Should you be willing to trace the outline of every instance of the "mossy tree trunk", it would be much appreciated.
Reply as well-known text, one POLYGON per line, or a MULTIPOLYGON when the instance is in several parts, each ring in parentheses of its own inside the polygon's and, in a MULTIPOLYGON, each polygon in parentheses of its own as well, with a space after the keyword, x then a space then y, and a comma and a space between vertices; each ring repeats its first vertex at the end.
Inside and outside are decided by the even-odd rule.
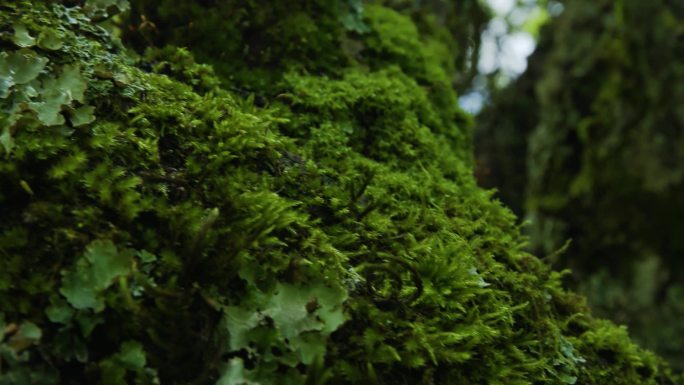
POLYGON ((132 2, 131 19, 121 18, 121 31, 110 32, 94 23, 117 10, 122 1, 86 2, 84 6, 16 0, 3 3, 0 18, 4 51, 0 53, 2 142, 0 149, 0 348, 3 384, 446 384, 670 384, 676 380, 662 360, 631 342, 624 329, 591 316, 582 298, 562 289, 559 274, 525 251, 514 216, 474 183, 469 118, 458 109, 452 83, 456 71, 449 32, 437 23, 418 25, 410 17, 386 6, 327 1, 271 2, 132 2), (137 55, 124 47, 146 49, 137 55))

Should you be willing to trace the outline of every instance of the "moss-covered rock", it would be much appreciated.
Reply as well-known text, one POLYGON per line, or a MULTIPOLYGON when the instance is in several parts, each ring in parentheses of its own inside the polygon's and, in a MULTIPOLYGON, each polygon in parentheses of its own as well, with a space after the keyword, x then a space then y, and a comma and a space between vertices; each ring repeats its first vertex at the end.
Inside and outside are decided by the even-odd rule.
MULTIPOLYGON (((17 0, 4 3, 0 14, 3 128, 0 167, 0 351, 2 384, 442 384, 673 384, 676 380, 659 358, 631 343, 624 329, 592 317, 580 297, 561 289, 560 275, 523 250, 523 242, 512 214, 496 202, 472 180, 468 121, 456 107, 449 82, 451 66, 441 55, 444 34, 424 35, 408 18, 381 6, 366 7, 362 31, 350 27, 323 2, 301 2, 289 16, 310 20, 296 47, 286 47, 260 15, 284 12, 286 1, 260 6, 260 13, 239 13, 243 24, 227 24, 225 38, 244 47, 248 34, 230 35, 236 26, 251 25, 265 46, 289 59, 271 68, 263 57, 210 57, 211 49, 198 47, 198 56, 225 65, 217 78, 210 66, 196 63, 187 49, 150 47, 144 56, 133 60, 114 37, 92 22, 113 10, 87 1, 85 8, 17 0), (320 41, 339 36, 364 48, 353 56, 340 44, 320 41), (258 98, 243 95, 247 84, 259 90, 258 98), (320 52, 324 61, 308 65, 307 58, 320 52), (226 69, 236 69, 235 86, 226 69), (271 83, 259 83, 260 73, 271 83)), ((147 28, 165 30, 162 15, 146 17, 147 28)), ((222 30, 205 31, 208 43, 222 30)), ((227 15, 209 7, 216 20, 227 15)), ((181 2, 178 9, 202 9, 181 2)))

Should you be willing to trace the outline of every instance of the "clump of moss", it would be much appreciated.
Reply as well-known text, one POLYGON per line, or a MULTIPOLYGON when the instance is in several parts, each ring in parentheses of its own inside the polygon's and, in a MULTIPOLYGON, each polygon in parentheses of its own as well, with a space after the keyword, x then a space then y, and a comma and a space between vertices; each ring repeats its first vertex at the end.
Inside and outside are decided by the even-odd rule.
MULTIPOLYGON (((0 350, 3 372, 1 383, 202 384, 561 384, 670 384, 675 380, 660 359, 632 344, 623 329, 591 317, 582 299, 561 289, 560 275, 526 252, 513 215, 477 187, 472 177, 467 126, 458 109, 440 103, 456 97, 448 87, 433 89, 450 70, 431 44, 414 44, 423 37, 415 31, 399 40, 374 18, 391 19, 410 29, 410 20, 389 10, 371 7, 363 24, 368 30, 355 37, 369 50, 361 57, 318 73, 305 62, 273 68, 269 78, 278 80, 258 104, 241 86, 230 91, 231 78, 216 76, 211 67, 196 63, 187 49, 151 48, 137 63, 128 58, 111 34, 94 25, 81 8, 16 0, 2 7, 0 25, 8 55, 33 56, 46 63, 29 82, 10 84, 0 104, 13 146, 2 150, 0 165, 0 350), (45 122, 31 105, 60 90, 51 87, 68 67, 84 92, 57 106, 54 126, 45 122), (22 47, 16 41, 43 34, 52 34, 65 42, 60 48, 22 47), (91 108, 87 119, 75 119, 71 113, 85 106, 91 108), (398 46, 416 47, 415 57, 398 46), (26 30, 8 28, 20 21, 26 30)), ((316 28, 337 30, 345 21, 336 15, 311 22, 316 28)), ((220 58, 245 71, 250 58, 220 58)), ((289 54, 291 60, 311 52, 305 43, 289 54)), ((342 46, 327 46, 329 58, 341 55, 342 46)), ((266 26, 249 14, 241 16, 260 28, 266 26)), ((276 12, 286 2, 261 9, 276 12)))

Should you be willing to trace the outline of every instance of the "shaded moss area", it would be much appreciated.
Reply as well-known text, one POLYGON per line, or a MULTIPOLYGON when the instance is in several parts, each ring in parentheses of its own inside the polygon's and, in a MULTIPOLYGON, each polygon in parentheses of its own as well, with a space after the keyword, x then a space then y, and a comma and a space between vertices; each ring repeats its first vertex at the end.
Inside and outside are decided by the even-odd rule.
POLYGON ((599 314, 628 325, 636 340, 664 355, 681 368, 684 362, 681 318, 684 314, 681 219, 684 214, 682 172, 682 129, 684 122, 680 106, 684 100, 684 62, 684 24, 676 17, 684 11, 680 2, 606 1, 568 2, 565 12, 548 27, 539 49, 531 61, 531 70, 510 88, 499 95, 481 120, 483 148, 482 157, 491 162, 490 168, 496 170, 488 184, 501 186, 504 200, 516 200, 532 221, 531 236, 534 249, 541 254, 550 254, 572 237, 572 246, 556 259, 557 267, 572 267, 575 287, 585 295, 599 314))
MULTIPOLYGON (((444 33, 427 34, 406 16, 378 4, 356 9, 351 28, 346 13, 326 3, 272 3, 255 14, 230 8, 244 20, 215 30, 215 20, 233 15, 201 3, 175 4, 186 16, 215 14, 205 35, 209 49, 198 45, 198 57, 208 58, 217 35, 240 46, 248 36, 231 28, 254 28, 260 42, 284 58, 277 64, 249 55, 208 60, 220 70, 196 62, 186 48, 150 47, 144 55, 133 60, 114 37, 92 22, 111 12, 87 2, 85 7, 12 1, 2 6, 0 70, 6 79, 0 103, 3 125, 0 170, 0 351, 1 384, 448 384, 678 384, 662 360, 632 343, 624 329, 591 316, 582 298, 561 289, 560 275, 525 251, 514 216, 476 185, 471 173, 469 122, 457 108, 450 82, 454 68, 444 33), (289 17, 309 18, 308 26, 324 32, 288 48, 261 15, 283 15, 287 7, 289 17), (326 39, 338 36, 362 47, 355 55, 326 39)), ((146 38, 146 27, 164 31, 164 25, 184 26, 163 2, 155 16, 143 12, 149 25, 126 37, 127 45, 146 38)), ((187 37, 191 32, 168 30, 163 36, 187 37)), ((312 31, 285 30, 307 37, 312 31)))

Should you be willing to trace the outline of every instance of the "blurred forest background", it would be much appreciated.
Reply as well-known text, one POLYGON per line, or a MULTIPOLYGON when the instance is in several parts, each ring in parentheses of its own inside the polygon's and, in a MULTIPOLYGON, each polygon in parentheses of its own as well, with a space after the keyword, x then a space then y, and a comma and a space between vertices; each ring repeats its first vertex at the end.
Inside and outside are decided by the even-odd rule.
POLYGON ((684 239, 681 232, 684 227, 684 102, 684 2, 665 0, 578 0, 559 2, 492 0, 486 4, 480 26, 484 32, 474 38, 470 77, 461 85, 461 105, 476 116, 476 175, 481 186, 497 189, 497 196, 525 222, 531 250, 546 259, 557 269, 571 269, 567 285, 585 295, 596 314, 628 326, 631 335, 643 345, 668 358, 675 369, 684 369, 684 239))

